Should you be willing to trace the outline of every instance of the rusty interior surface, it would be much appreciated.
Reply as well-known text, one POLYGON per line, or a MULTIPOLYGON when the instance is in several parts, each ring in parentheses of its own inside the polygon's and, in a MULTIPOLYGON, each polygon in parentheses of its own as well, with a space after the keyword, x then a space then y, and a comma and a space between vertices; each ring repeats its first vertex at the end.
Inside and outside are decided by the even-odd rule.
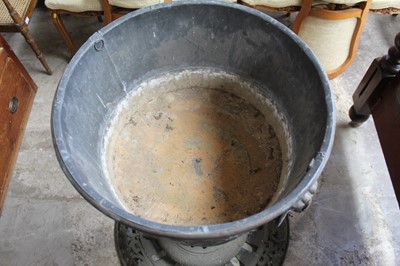
POLYGON ((279 135, 282 130, 278 120, 271 107, 256 108, 263 102, 254 95, 251 100, 246 99, 251 93, 250 84, 228 74, 194 70, 168 74, 141 85, 136 93, 130 95, 120 107, 112 122, 106 138, 105 162, 111 183, 123 206, 133 214, 152 221, 174 225, 195 225, 216 224, 238 220, 259 212, 267 207, 282 185, 282 171, 285 161, 280 142, 285 138, 279 135))

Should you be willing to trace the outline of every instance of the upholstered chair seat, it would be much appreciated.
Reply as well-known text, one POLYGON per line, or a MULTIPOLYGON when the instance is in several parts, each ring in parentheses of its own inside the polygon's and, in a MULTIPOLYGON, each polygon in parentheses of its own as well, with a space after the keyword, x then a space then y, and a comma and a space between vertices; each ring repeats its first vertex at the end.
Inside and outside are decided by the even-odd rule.
MULTIPOLYGON (((182 0, 103 0, 104 17, 105 25, 133 10, 141 8, 152 5, 168 2, 180 1, 182 0)), ((236 3, 238 0, 219 0, 222 1, 236 3)), ((195 1, 197 0, 192 0, 195 1)))
POLYGON ((45 0, 45 4, 48 9, 55 10, 61 10, 78 13, 82 12, 95 11, 102 11, 103 9, 101 0, 70 0, 66 1, 64 0, 45 0))

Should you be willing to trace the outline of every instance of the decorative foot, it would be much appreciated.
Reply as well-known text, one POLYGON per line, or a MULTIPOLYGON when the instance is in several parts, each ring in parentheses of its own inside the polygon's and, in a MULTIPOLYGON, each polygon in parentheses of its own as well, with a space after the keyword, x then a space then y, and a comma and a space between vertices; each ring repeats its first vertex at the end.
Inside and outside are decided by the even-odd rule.
POLYGON ((351 106, 350 110, 349 108, 349 116, 351 120, 350 125, 353 127, 358 127, 363 123, 368 120, 370 115, 363 115, 357 114, 355 109, 354 106, 351 106))

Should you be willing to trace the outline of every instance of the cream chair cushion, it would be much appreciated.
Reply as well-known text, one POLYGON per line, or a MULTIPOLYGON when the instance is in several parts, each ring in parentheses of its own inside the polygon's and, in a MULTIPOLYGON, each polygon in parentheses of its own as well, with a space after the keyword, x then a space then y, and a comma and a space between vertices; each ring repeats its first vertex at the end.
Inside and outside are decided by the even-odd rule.
MULTIPOLYGON (((301 6, 304 0, 244 0, 243 2, 253 6, 257 5, 261 5, 276 8, 280 8, 292 6, 301 6)), ((396 8, 400 9, 400 0, 373 0, 370 9, 379 9, 392 8, 396 8)), ((331 3, 353 5, 364 0, 320 0, 318 1, 314 1, 314 5, 322 2, 331 3)))
MULTIPOLYGON (((152 5, 166 2, 168 1, 160 0, 109 0, 109 4, 115 6, 119 7, 135 9, 137 8, 141 8, 152 5)), ((238 2, 235 0, 222 0, 220 1, 234 2, 238 2)), ((176 1, 180 1, 178 0, 173 0, 176 1)))
MULTIPOLYGON (((218 1, 223 1, 228 2, 235 3, 238 1, 236 0, 220 0, 218 1)), ((176 1, 186 1, 184 0, 172 0, 173 2, 176 1)), ((195 1, 197 0, 192 0, 195 1)))
POLYGON ((366 0, 320 0, 323 2, 327 3, 342 4, 350 6, 354 5, 361 2, 366 2, 366 0))
POLYGON ((161 0, 120 0, 109 0, 109 4, 115 6, 126 8, 140 8, 145 7, 151 5, 162 3, 165 1, 161 0))
POLYGON ((76 13, 90 11, 101 11, 103 10, 102 5, 102 0, 67 0, 69 1, 61 0, 45 0, 45 4, 48 9, 55 10, 63 10, 76 13))
POLYGON ((351 40, 357 23, 357 18, 352 18, 341 20, 326 20, 310 16, 305 19, 301 28, 299 35, 307 44, 315 54, 327 72, 334 70, 344 63, 348 56, 349 56, 351 40))
POLYGON ((370 9, 374 9, 372 10, 378 9, 395 8, 400 9, 400 0, 373 0, 371 4, 370 9))
MULTIPOLYGON (((228 2, 235 3, 238 1, 236 0, 220 0, 218 1, 223 1, 228 2)), ((180 1, 187 1, 185 0, 172 0, 172 3, 173 2, 180 1)), ((165 2, 171 2, 171 1, 164 1, 165 2)), ((191 1, 195 1, 197 0, 193 0, 191 1)))
POLYGON ((242 2, 253 6, 258 5, 266 6, 276 8, 280 8, 292 6, 301 6, 303 2, 303 0, 246 0, 242 2))
MULTIPOLYGON (((400 0, 372 0, 371 4, 370 9, 378 9, 395 8, 399 8, 400 10, 400 0)), ((339 4, 353 5, 362 1, 363 0, 323 0, 321 1, 339 4)))
MULTIPOLYGON (((257 5, 275 8, 283 8, 293 6, 302 6, 304 0, 244 0, 242 2, 252 6, 256 6, 257 5)), ((333 1, 313 0, 313 5, 325 4, 327 2, 331 2, 333 1)), ((357 2, 363 1, 361 0, 355 0, 357 2)), ((349 1, 353 1, 354 0, 349 0, 349 1)))

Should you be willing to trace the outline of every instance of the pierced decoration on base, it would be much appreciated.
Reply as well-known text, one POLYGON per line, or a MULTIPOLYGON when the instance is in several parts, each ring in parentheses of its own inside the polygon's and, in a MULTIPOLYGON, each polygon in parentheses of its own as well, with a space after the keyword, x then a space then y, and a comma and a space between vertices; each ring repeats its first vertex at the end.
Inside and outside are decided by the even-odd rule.
MULTIPOLYGON (((278 228, 277 220, 271 222, 249 233, 237 254, 222 264, 217 265, 230 266, 269 266, 282 265, 288 248, 289 238, 289 221, 287 217, 278 228)), ((116 249, 122 266, 134 266, 138 265, 145 266, 150 266, 154 265, 161 266, 184 265, 179 261, 175 261, 170 257, 178 257, 173 254, 168 254, 171 250, 166 251, 162 246, 162 241, 150 237, 120 223, 116 221, 115 228, 115 241, 116 249)), ((227 250, 224 245, 230 245, 230 242, 217 246, 222 248, 211 247, 185 246, 171 240, 171 244, 181 246, 180 251, 184 250, 194 261, 189 265, 203 265, 208 262, 208 256, 224 258, 223 250, 227 250)))

